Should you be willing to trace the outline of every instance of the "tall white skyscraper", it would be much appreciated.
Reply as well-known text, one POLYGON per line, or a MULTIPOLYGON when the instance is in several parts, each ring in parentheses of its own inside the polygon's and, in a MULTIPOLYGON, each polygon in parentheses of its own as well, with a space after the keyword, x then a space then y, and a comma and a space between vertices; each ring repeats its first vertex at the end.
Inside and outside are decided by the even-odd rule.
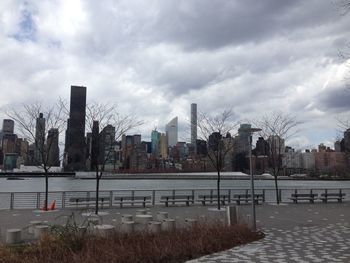
POLYGON ((196 147, 197 133, 197 105, 196 103, 192 103, 191 106, 191 144, 195 147, 196 147))
POLYGON ((167 125, 166 123, 165 131, 166 129, 166 133, 168 140, 168 146, 172 147, 176 145, 178 141, 178 117, 174 117, 167 125))

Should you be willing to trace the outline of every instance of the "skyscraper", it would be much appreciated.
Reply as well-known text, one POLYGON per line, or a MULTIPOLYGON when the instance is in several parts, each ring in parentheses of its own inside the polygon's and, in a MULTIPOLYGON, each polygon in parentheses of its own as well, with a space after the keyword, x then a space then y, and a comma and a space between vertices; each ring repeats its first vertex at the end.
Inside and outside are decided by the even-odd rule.
POLYGON ((234 150, 238 153, 246 153, 246 155, 249 151, 250 145, 250 136, 251 124, 241 124, 239 129, 238 130, 238 135, 237 139, 236 150, 234 150))
POLYGON ((60 166, 59 153, 59 144, 58 146, 59 138, 59 133, 58 129, 54 128, 51 128, 48 132, 47 142, 46 147, 47 147, 48 159, 48 165, 51 166, 60 166))
POLYGON ((155 157, 159 157, 159 149, 160 135, 161 135, 157 130, 153 130, 151 134, 151 141, 152 155, 155 157))
POLYGON ((43 158, 42 158, 45 152, 45 129, 46 121, 44 117, 43 118, 43 113, 39 113, 39 115, 37 119, 36 120, 35 141, 35 145, 34 158, 35 164, 39 165, 43 163, 43 158))
POLYGON ((350 129, 347 129, 344 133, 344 148, 345 152, 350 152, 350 129))
POLYGON ((193 103, 191 105, 191 143, 195 148, 195 152, 196 154, 196 149, 197 131, 197 104, 193 103))
POLYGON ((176 145, 178 141, 178 117, 174 117, 166 126, 166 133, 168 141, 168 147, 172 147, 176 145))
POLYGON ((91 149, 90 147, 91 153, 90 151, 91 157, 90 155, 91 161, 91 170, 93 170, 95 171, 99 163, 99 140, 99 121, 93 121, 92 133, 91 138, 91 149))
POLYGON ((4 119, 3 122, 2 129, 3 133, 8 134, 13 134, 14 132, 14 121, 10 119, 4 119))
POLYGON ((167 140, 168 142, 167 137, 167 135, 163 133, 160 136, 159 143, 159 147, 160 157, 163 159, 167 159, 168 157, 168 153, 167 140))
POLYGON ((85 152, 86 148, 85 137, 85 126, 86 104, 86 87, 78 86, 71 86, 70 112, 67 128, 66 137, 66 150, 65 148, 66 159, 65 170, 70 171, 80 171, 86 169, 85 160, 86 159, 85 152))

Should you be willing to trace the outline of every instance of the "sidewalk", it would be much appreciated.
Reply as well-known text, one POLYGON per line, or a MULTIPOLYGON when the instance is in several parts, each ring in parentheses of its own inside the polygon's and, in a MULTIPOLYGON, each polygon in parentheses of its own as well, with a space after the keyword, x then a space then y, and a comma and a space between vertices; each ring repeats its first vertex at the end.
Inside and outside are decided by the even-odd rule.
POLYGON ((266 237, 262 240, 253 243, 203 257, 199 259, 190 261, 191 263, 202 262, 210 263, 225 262, 259 262, 264 263, 277 262, 281 263, 288 262, 350 262, 350 205, 348 202, 341 204, 315 204, 311 205, 307 204, 291 204, 283 206, 263 206, 258 208, 257 215, 260 227, 265 233, 266 237))
MULTIPOLYGON (((264 231, 266 235, 264 239, 250 244, 200 258, 189 262, 309 262, 350 262, 350 202, 343 203, 293 204, 284 204, 280 205, 266 204, 256 206, 258 228, 264 231)), ((79 224, 85 219, 80 214, 87 211, 67 209, 58 211, 44 213, 31 210, 0 210, 0 226, 2 241, 8 228, 24 228, 33 220, 48 221, 52 224, 62 224, 73 211, 79 224)), ((156 206, 147 208, 149 213, 155 214, 159 211, 165 211, 169 213, 169 217, 176 218, 178 224, 184 223, 184 218, 218 218, 225 212, 210 211, 215 207, 209 206, 171 207, 156 206)), ((108 213, 101 217, 104 224, 116 225, 120 223, 122 214, 128 214, 135 215, 136 210, 141 208, 134 208, 112 209, 103 210, 108 213)), ((243 204, 239 209, 241 215, 249 222, 252 207, 243 204)))

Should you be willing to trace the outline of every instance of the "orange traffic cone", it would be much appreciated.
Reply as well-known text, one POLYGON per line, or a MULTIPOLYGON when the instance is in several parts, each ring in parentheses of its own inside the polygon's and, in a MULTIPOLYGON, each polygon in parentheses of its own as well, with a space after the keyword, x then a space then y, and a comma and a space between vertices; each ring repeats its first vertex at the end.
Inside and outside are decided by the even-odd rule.
POLYGON ((54 200, 51 205, 49 210, 55 210, 56 202, 55 200, 54 200))

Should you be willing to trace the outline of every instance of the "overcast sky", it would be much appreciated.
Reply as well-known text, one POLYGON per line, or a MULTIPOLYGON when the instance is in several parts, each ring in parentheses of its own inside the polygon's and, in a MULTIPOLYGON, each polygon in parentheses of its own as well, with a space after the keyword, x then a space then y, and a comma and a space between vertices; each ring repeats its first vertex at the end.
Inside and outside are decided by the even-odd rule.
POLYGON ((339 56, 339 51, 348 51, 350 15, 342 15, 331 0, 244 0, 121 0, 87 1, 71 0, 67 1, 53 0, 0 0, 0 107, 4 109, 10 106, 35 101, 54 102, 59 96, 69 99, 70 85, 82 85, 87 87, 88 100, 93 100, 117 103, 122 113, 136 115, 146 123, 138 131, 147 140, 153 128, 163 131, 165 124, 178 115, 181 129, 180 139, 184 140, 189 137, 187 132, 191 103, 198 103, 198 111, 215 113, 232 107, 238 120, 257 118, 262 114, 277 110, 295 114, 304 123, 299 134, 289 143, 296 148, 313 147, 323 142, 331 146, 337 134, 336 116, 348 114, 350 109, 350 91, 346 90, 350 76, 346 61, 339 56))

